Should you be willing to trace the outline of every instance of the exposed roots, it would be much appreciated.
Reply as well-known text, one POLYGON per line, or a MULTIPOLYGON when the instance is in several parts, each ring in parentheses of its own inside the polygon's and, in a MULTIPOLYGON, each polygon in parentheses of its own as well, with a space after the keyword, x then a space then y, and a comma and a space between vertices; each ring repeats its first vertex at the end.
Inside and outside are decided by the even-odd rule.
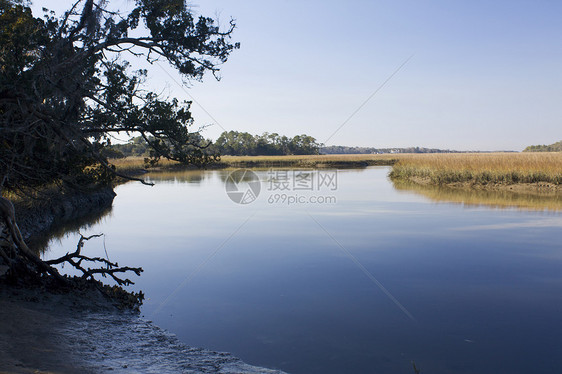
POLYGON ((83 290, 87 288, 96 289, 117 303, 117 305, 135 309, 141 304, 144 297, 143 292, 133 293, 124 290, 121 286, 134 284, 129 278, 121 278, 121 274, 132 272, 139 276, 144 269, 126 266, 122 267, 106 258, 85 256, 81 252, 86 241, 95 237, 100 237, 102 234, 85 237, 81 235, 75 251, 53 260, 43 261, 28 247, 23 238, 16 222, 14 208, 11 202, 4 197, 0 197, 0 208, 1 222, 5 225, 0 242, 0 260, 7 268, 4 278, 21 286, 37 286, 60 290, 83 290), (63 264, 67 263, 81 272, 82 276, 69 277, 61 275, 53 265, 63 264), (95 274, 104 277, 110 276, 118 285, 113 287, 105 285, 95 278, 95 274))

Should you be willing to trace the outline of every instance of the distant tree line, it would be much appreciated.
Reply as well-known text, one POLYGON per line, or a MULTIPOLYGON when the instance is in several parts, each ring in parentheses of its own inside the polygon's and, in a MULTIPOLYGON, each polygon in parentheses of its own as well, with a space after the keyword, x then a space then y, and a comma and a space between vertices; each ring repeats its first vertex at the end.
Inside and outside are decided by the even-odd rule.
POLYGON ((304 134, 295 136, 291 138, 274 133, 268 133, 266 132, 261 135, 252 135, 246 132, 230 131, 225 131, 219 137, 209 148, 222 155, 310 155, 319 154, 320 145, 314 137, 304 134))
MULTIPOLYGON (((230 131, 224 131, 215 142, 204 138, 198 134, 198 143, 200 147, 205 149, 205 153, 223 155, 248 155, 252 156, 267 155, 303 155, 326 154, 374 154, 397 153, 461 153, 460 151, 418 147, 394 148, 357 147, 343 146, 321 146, 314 137, 306 135, 298 135, 291 138, 274 133, 264 133, 260 135, 253 135, 246 132, 230 131)), ((133 138, 124 144, 114 144, 104 150, 105 156, 111 158, 120 158, 130 156, 148 157, 151 149, 141 136, 133 138)), ((535 147, 551 147, 557 145, 561 147, 560 143, 550 146, 531 146, 535 147)))
MULTIPOLYGON (((264 133, 261 135, 252 135, 246 132, 230 131, 224 131, 216 141, 206 140, 199 135, 198 144, 207 154, 230 155, 248 155, 252 156, 267 155, 310 155, 319 154, 320 144, 316 142, 316 138, 304 134, 295 136, 291 138, 274 133, 264 133)), ((106 157, 113 158, 121 158, 129 156, 140 156, 145 157, 149 155, 150 148, 144 138, 139 136, 133 138, 124 144, 114 144, 104 150, 106 157)))
POLYGON ((562 152, 562 141, 560 141, 549 145, 532 145, 527 147, 522 151, 525 152, 562 152))
POLYGON ((320 149, 320 154, 372 154, 395 153, 458 153, 459 151, 436 149, 432 149, 420 147, 396 148, 384 148, 362 147, 334 146, 325 146, 320 149))

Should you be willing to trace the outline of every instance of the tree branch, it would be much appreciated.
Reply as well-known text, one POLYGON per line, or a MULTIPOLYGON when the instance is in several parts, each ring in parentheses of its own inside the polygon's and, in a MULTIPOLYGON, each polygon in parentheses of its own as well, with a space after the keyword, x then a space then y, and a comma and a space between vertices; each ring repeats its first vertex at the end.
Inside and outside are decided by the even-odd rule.
POLYGON ((121 267, 116 263, 111 262, 107 259, 96 257, 90 257, 82 255, 81 252, 85 241, 95 238, 103 236, 103 234, 97 234, 86 237, 81 234, 75 251, 56 259, 45 261, 46 264, 51 265, 61 264, 66 262, 73 266, 76 269, 82 272, 82 278, 89 279, 95 279, 93 274, 100 274, 104 277, 108 275, 112 277, 118 285, 130 285, 135 283, 128 279, 121 279, 114 274, 119 273, 124 273, 130 271, 134 272, 138 277, 143 272, 143 268, 129 267, 121 267), (102 267, 92 269, 90 268, 85 268, 82 264, 83 261, 100 264, 102 267))

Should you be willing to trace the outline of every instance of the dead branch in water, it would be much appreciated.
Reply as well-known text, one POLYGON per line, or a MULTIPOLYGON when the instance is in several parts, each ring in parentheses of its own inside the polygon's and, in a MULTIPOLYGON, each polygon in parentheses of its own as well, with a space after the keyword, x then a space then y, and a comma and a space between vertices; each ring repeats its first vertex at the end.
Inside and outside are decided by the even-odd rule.
POLYGON ((94 274, 100 274, 105 278, 107 274, 112 277, 118 285, 130 285, 135 283, 128 279, 122 279, 116 276, 115 273, 123 273, 129 271, 133 271, 138 277, 143 270, 142 268, 124 267, 119 267, 118 263, 111 262, 107 259, 99 257, 88 257, 81 254, 81 251, 84 245, 84 242, 90 239, 103 236, 102 234, 93 235, 86 237, 81 234, 75 251, 67 254, 57 259, 45 261, 46 264, 51 265, 62 264, 67 262, 83 273, 82 277, 87 278, 94 279, 94 274), (104 267, 91 269, 92 268, 84 268, 82 265, 83 261, 101 264, 104 267))
POLYGON ((133 298, 134 302, 128 301, 128 305, 135 308, 142 303, 143 295, 141 291, 137 294, 105 286, 94 277, 97 273, 103 277, 110 276, 120 287, 134 284, 129 278, 122 279, 116 274, 125 273, 130 271, 139 276, 143 269, 135 267, 121 267, 116 263, 100 257, 89 257, 81 254, 85 241, 104 235, 102 234, 93 235, 86 237, 81 235, 75 251, 53 260, 43 261, 27 246, 16 222, 14 206, 8 199, 0 196, 0 222, 5 226, 0 241, 0 259, 8 268, 6 274, 12 279, 21 282, 30 284, 36 282, 43 284, 52 284, 53 279, 57 288, 70 289, 81 289, 86 281, 110 298, 118 297, 123 299, 125 294, 133 298), (76 269, 82 272, 82 277, 70 277, 61 275, 53 265, 68 263, 76 269), (100 267, 87 267, 85 263, 90 263, 100 267))

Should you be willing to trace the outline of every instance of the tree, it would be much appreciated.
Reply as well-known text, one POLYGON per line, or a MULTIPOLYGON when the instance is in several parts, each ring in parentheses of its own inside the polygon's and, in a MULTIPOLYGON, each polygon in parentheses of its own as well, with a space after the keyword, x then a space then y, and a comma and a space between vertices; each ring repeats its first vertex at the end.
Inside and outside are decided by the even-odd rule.
POLYGON ((306 135, 298 135, 290 139, 285 136, 280 136, 276 133, 270 134, 266 132, 261 135, 257 135, 253 136, 247 132, 225 131, 219 137, 212 146, 213 150, 218 153, 228 155, 314 155, 319 154, 320 144, 317 143, 314 137, 306 135))
MULTIPOLYGON (((54 183, 65 188, 82 188, 108 183, 118 172, 109 163, 103 152, 111 143, 112 136, 117 133, 139 134, 150 147, 153 161, 163 157, 200 166, 216 157, 207 151, 208 143, 204 144, 198 131, 192 131, 193 120, 190 111, 190 103, 166 98, 145 89, 147 70, 135 69, 127 59, 145 58, 150 64, 160 60, 176 69, 186 80, 201 80, 207 71, 218 79, 219 67, 239 45, 229 41, 236 24, 232 21, 222 30, 213 19, 203 16, 195 17, 189 10, 184 0, 136 0, 130 12, 123 14, 108 9, 108 0, 78 0, 59 18, 45 8, 43 18, 35 17, 25 0, 0 0, 0 191, 24 192, 28 189, 54 183)), ((47 264, 40 264, 19 241, 17 232, 10 232, 14 248, 13 256, 0 252, 5 261, 19 257, 41 274, 55 274, 47 264)), ((2 197, 0 215, 7 228, 16 228, 12 205, 2 197)))
POLYGON ((562 150, 562 141, 561 141, 548 145, 532 145, 527 147, 522 151, 525 152, 561 152, 562 150))
POLYGON ((34 18, 29 7, 17 0, 0 0, 0 159, 1 187, 13 190, 54 181, 62 181, 67 184, 84 184, 88 182, 106 181, 115 172, 100 151, 110 143, 112 134, 123 132, 140 134, 151 147, 153 158, 164 157, 201 166, 212 158, 199 143, 199 133, 190 131, 193 122, 188 102, 181 103, 176 99, 168 100, 142 88, 147 75, 147 70, 132 70, 132 65, 125 58, 142 56, 151 63, 161 59, 176 69, 187 79, 201 80, 206 71, 218 77, 219 65, 226 61, 231 51, 239 45, 228 42, 235 26, 232 20, 226 30, 220 30, 213 19, 202 16, 196 19, 190 12, 183 0, 137 0, 133 9, 126 16, 107 10, 106 1, 79 0, 58 20, 53 13, 46 12, 44 19, 34 18))

